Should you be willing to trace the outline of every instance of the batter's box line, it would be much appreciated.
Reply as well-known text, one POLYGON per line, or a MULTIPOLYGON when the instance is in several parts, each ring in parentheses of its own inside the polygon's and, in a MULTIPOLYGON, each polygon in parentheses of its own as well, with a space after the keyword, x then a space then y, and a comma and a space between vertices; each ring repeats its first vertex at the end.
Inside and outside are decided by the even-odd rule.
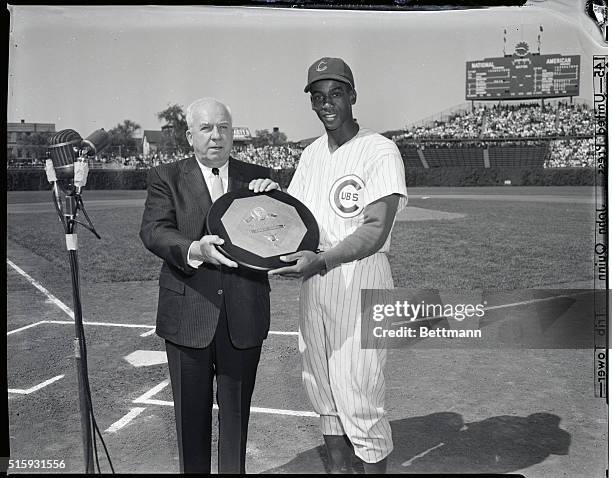
MULTIPOLYGON (((49 301, 59 308, 73 320, 71 321, 64 321, 44 320, 7 332, 7 336, 42 324, 74 324, 74 312, 65 304, 51 293, 46 288, 13 262, 7 258, 6 263, 23 277, 34 287, 45 295, 49 301)), ((129 328, 144 328, 151 329, 141 335, 142 338, 153 334, 155 330, 155 326, 142 324, 124 324, 100 322, 83 322, 84 325, 97 326, 122 327, 129 328)), ((268 331, 272 335, 280 335, 297 336, 299 332, 289 331, 268 331)))
MULTIPOLYGON (((90 322, 86 321, 82 323, 87 326, 101 326, 110 327, 133 328, 141 328, 150 329, 139 336, 143 337, 151 335, 155 332, 155 326, 143 324, 127 324, 103 322, 90 322)), ((43 320, 32 324, 7 332, 7 336, 20 332, 24 330, 44 324, 74 325, 74 321, 47 320, 43 320)), ((269 331, 269 335, 292 336, 297 336, 299 332, 289 331, 269 331)))
POLYGON ((34 386, 27 389, 8 389, 8 393, 27 395, 31 394, 57 381, 65 377, 63 374, 54 377, 34 386))
MULTIPOLYGON (((43 324, 74 324, 74 313, 70 308, 59 299, 52 294, 43 286, 22 269, 12 262, 11 260, 7 259, 7 264, 26 279, 29 283, 46 296, 48 300, 59 308, 73 320, 71 321, 62 321, 44 320, 7 332, 7 336, 43 324)), ((140 324, 124 324, 100 322, 83 322, 84 325, 97 326, 122 327, 129 328, 145 328, 150 330, 141 334, 142 338, 153 334, 156 326, 140 324)), ((268 331, 272 335, 280 335, 297 336, 299 332, 289 331, 268 331)))
MULTIPOLYGON (((131 403, 138 404, 169 406, 174 406, 174 402, 170 401, 156 399, 152 398, 169 385, 170 379, 166 379, 136 399, 131 403)), ((305 417, 312 417, 317 418, 320 416, 317 413, 308 411, 302 411, 256 407, 251 407, 250 410, 253 413, 257 413, 279 415, 305 417)), ((218 405, 213 403, 213 409, 218 410, 218 405)))
MULTIPOLYGON (((93 326, 119 327, 128 328, 140 328, 155 329, 155 326, 148 325, 142 324, 121 324, 117 323, 97 322, 83 322, 84 325, 93 326)), ((7 332, 7 335, 11 335, 33 327, 35 327, 44 324, 74 325, 74 321, 48 320, 43 320, 32 324, 16 329, 7 332)))

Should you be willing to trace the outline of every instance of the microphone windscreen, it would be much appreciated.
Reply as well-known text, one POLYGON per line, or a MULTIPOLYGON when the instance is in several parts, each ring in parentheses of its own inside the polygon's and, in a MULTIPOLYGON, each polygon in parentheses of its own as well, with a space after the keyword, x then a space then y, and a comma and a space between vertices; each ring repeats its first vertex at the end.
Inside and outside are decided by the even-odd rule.
POLYGON ((83 144, 89 149, 88 154, 95 155, 109 145, 111 141, 110 135, 102 128, 91 133, 88 137, 83 140, 83 144))
POLYGON ((74 172, 74 163, 78 154, 78 149, 82 141, 81 135, 72 129, 65 129, 54 134, 49 140, 48 151, 56 173, 57 179, 72 179, 74 172))

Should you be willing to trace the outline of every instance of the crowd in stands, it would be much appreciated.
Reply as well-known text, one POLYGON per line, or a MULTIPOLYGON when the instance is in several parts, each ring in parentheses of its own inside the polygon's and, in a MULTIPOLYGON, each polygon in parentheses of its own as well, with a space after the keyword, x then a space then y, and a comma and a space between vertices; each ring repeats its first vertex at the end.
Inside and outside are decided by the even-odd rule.
POLYGON ((131 155, 127 157, 115 156, 104 156, 96 158, 93 164, 93 168, 122 169, 146 169, 163 164, 177 161, 183 158, 185 155, 175 153, 171 154, 163 153, 160 154, 156 153, 148 156, 143 154, 131 155))
POLYGON ((564 103, 559 103, 558 105, 546 104, 542 106, 535 104, 519 106, 501 107, 497 106, 493 108, 491 114, 486 116, 481 137, 488 138, 566 136, 592 134, 593 114, 586 106, 564 103))
POLYGON ((556 135, 559 131, 557 123, 557 110, 551 105, 547 104, 543 106, 535 104, 520 107, 516 106, 502 107, 494 106, 491 110, 490 114, 486 115, 482 127, 481 137, 488 138, 527 137, 550 136, 556 135))
POLYGON ((594 139, 581 139, 579 140, 559 140, 550 142, 549 159, 546 160, 544 167, 595 167, 595 143, 594 139))
POLYGON ((549 103, 542 105, 538 103, 529 103, 516 105, 508 104, 497 104, 489 107, 480 105, 470 110, 457 112, 444 120, 433 121, 426 125, 417 125, 391 138, 399 145, 403 143, 414 143, 418 141, 448 139, 488 139, 542 137, 592 134, 593 118, 593 111, 587 105, 560 102, 555 104, 549 103))
POLYGON ((253 163, 273 169, 289 169, 294 168, 299 160, 302 150, 301 148, 291 145, 272 146, 254 147, 252 144, 248 146, 234 151, 233 155, 235 158, 246 162, 253 163))
MULTIPOLYGON (((486 148, 491 145, 500 146, 530 146, 548 144, 549 152, 544 167, 592 167, 594 163, 594 145, 592 139, 558 139, 559 137, 592 135, 594 130, 594 111, 586 105, 561 101, 556 103, 540 103, 480 105, 453 113, 445 118, 411 127, 391 137, 404 155, 409 147, 418 149, 470 147, 486 148), (505 140, 491 143, 490 139, 505 140), (552 137, 558 138, 554 140, 545 139, 552 137)), ((293 169, 299 160, 302 150, 297 144, 289 143, 282 145, 256 147, 252 145, 235 145, 231 155, 240 160, 275 169, 293 169)), ((148 156, 138 154, 127 157, 113 156, 101 156, 92 163, 93 168, 120 169, 144 169, 183 159, 185 154, 156 153, 148 156)), ((8 168, 44 168, 44 160, 33 159, 22 162, 9 158, 7 162, 8 168)))
MULTIPOLYGON (((424 149, 428 148, 487 147, 487 140, 496 139, 507 139, 512 141, 495 142, 495 146, 534 146, 543 144, 543 140, 535 138, 593 135, 594 118, 593 110, 585 104, 576 104, 562 101, 557 103, 496 104, 492 106, 479 105, 471 109, 455 113, 446 118, 415 126, 391 137, 402 151, 409 147, 424 149), (515 142, 523 137, 524 141, 515 142), (460 141, 443 141, 452 139, 460 141)), ((545 162, 544 167, 574 167, 593 166, 594 162, 593 140, 574 139, 549 141, 549 159, 545 162)))
MULTIPOLYGON (((296 146, 270 146, 256 147, 249 145, 245 147, 240 147, 232 149, 232 157, 243 161, 257 164, 274 169, 289 169, 295 167, 300 157, 302 149, 296 146)), ((148 169, 163 164, 174 162, 185 158, 190 154, 172 153, 155 153, 148 156, 141 154, 126 157, 116 156, 101 156, 92 161, 91 166, 95 169, 148 169)), ((36 163, 30 162, 25 166, 32 167, 44 167, 44 162, 40 161, 36 163)), ((15 161, 9 162, 9 166, 13 166, 15 161)))
MULTIPOLYGON (((285 169, 294 168, 301 155, 301 149, 294 146, 266 146, 255 148, 252 144, 245 147, 237 147, 232 150, 232 157, 243 161, 257 164, 275 169, 285 169)), ((146 169, 163 164, 177 161, 184 158, 189 155, 177 153, 168 154, 166 153, 156 153, 148 156, 145 156, 141 154, 125 158, 119 157, 105 157, 98 159, 99 167, 131 169, 146 169)))
POLYGON ((406 140, 456 139, 474 139, 479 138, 485 110, 483 106, 470 111, 458 113, 451 116, 446 121, 442 120, 433 121, 428 125, 422 125, 416 126, 392 138, 396 143, 400 144, 406 140))
MULTIPOLYGON (((287 169, 294 168, 301 155, 302 149, 295 146, 271 146, 255 147, 251 145, 233 148, 231 155, 235 158, 247 162, 256 164, 275 169, 287 169)), ((184 158, 189 155, 177 153, 170 154, 164 153, 156 153, 145 157, 141 154, 125 158, 119 157, 103 158, 99 161, 103 166, 101 167, 132 169, 146 169, 163 164, 177 161, 184 158)))
POLYGON ((7 169, 13 169, 44 168, 45 164, 43 160, 35 158, 21 160, 10 157, 7 160, 7 169))

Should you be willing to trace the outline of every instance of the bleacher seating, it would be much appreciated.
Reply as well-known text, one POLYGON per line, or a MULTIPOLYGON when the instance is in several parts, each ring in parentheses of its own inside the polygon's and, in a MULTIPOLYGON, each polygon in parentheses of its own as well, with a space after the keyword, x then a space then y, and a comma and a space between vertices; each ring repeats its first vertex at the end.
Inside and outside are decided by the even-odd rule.
POLYGON ((419 168, 423 167, 423 165, 420 158, 416 147, 412 146, 405 146, 407 147, 400 148, 400 152, 404 161, 406 167, 411 168, 419 168))
POLYGON ((547 145, 539 146, 491 146, 489 149, 489 157, 491 168, 542 168, 547 155, 548 149, 547 145))
POLYGON ((450 147, 438 148, 425 148, 423 153, 429 167, 484 167, 483 152, 483 148, 473 147, 450 147))
POLYGON ((401 132, 395 131, 392 137, 403 154, 407 168, 423 167, 416 153, 418 147, 429 167, 546 167, 584 167, 594 165, 594 150, 585 136, 592 133, 594 122, 593 110, 586 103, 555 102, 550 102, 543 105, 534 102, 521 104, 502 103, 491 105, 478 105, 471 109, 464 105, 455 111, 436 118, 427 123, 422 122, 401 132), (485 149, 487 150, 489 160, 487 165, 485 149))

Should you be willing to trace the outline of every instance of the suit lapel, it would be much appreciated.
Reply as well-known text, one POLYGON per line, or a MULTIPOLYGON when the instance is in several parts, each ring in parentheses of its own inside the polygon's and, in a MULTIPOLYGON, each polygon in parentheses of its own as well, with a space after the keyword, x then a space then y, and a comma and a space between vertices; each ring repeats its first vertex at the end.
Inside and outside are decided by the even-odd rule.
POLYGON ((241 188, 246 187, 244 180, 239 170, 236 160, 230 157, 228 167, 228 176, 229 180, 228 187, 228 191, 234 191, 241 188))
POLYGON ((197 163, 197 159, 193 157, 184 163, 184 167, 183 171, 186 185, 188 189, 205 216, 212 203, 211 197, 202 173, 197 163))
MULTIPOLYGON (((207 214, 208 210, 212 204, 210 193, 195 157, 191 157, 184 165, 183 171, 187 188, 204 214, 207 214)), ((248 186, 245 182, 240 170, 239 166, 234 159, 230 157, 228 167, 228 191, 234 191, 248 186)))

